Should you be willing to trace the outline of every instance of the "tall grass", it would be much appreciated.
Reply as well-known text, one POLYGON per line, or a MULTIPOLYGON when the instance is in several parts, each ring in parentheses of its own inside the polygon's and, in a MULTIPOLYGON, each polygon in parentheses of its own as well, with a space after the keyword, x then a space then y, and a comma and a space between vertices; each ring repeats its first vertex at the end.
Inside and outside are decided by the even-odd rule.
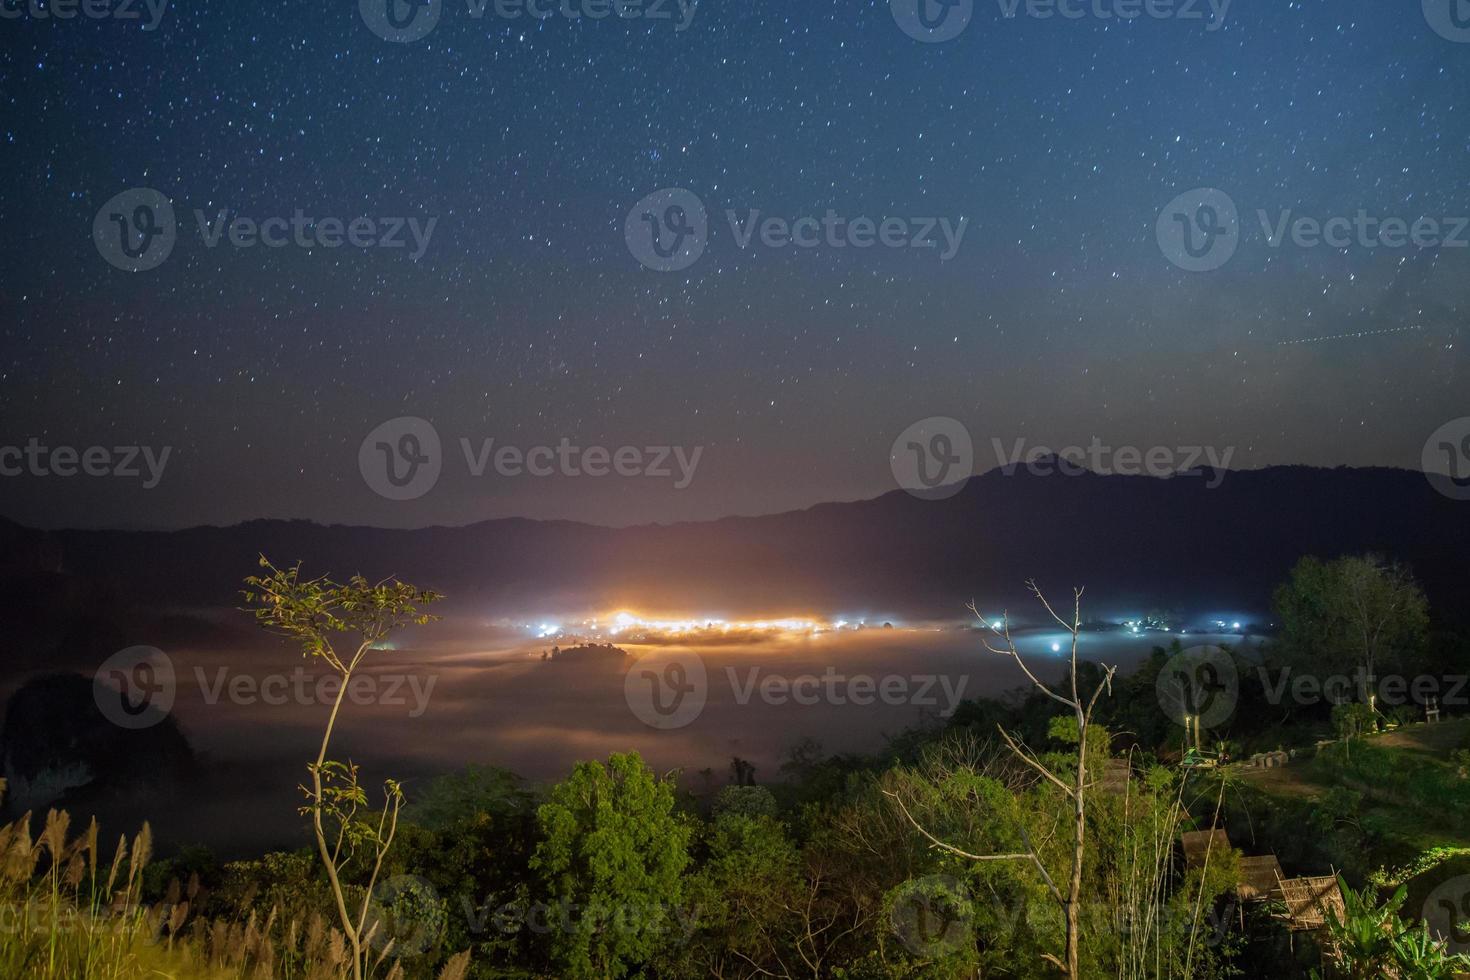
MULTIPOLYGON (((109 859, 104 858, 95 818, 81 834, 72 838, 70 817, 64 811, 50 810, 38 836, 32 837, 32 813, 0 828, 0 977, 36 980, 338 980, 352 972, 345 936, 318 915, 284 921, 274 910, 262 919, 252 912, 239 921, 196 917, 192 906, 199 893, 197 878, 185 886, 173 881, 162 902, 147 906, 142 895, 143 873, 152 855, 151 831, 146 823, 131 841, 121 836, 109 859)), ((467 952, 450 958, 439 980, 464 980, 470 959, 467 952)), ((401 980, 402 965, 379 957, 373 968, 386 971, 382 980, 401 980)))
POLYGON ((31 837, 31 813, 0 829, 0 976, 56 980, 93 977, 108 980, 178 974, 172 967, 179 956, 153 940, 176 912, 145 909, 141 901, 141 874, 151 855, 151 835, 147 825, 130 841, 120 838, 110 860, 104 859, 95 819, 80 836, 70 837, 70 818, 65 812, 49 811, 39 837, 31 837))

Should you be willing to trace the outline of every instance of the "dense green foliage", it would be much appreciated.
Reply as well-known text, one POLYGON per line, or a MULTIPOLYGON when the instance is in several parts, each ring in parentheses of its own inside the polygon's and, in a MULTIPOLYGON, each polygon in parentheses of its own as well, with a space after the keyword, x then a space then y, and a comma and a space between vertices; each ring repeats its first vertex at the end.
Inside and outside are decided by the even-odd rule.
POLYGON ((1338 671, 1360 668, 1368 675, 1401 665, 1417 654, 1428 631, 1428 606, 1423 594, 1406 569, 1370 556, 1347 556, 1325 562, 1314 557, 1302 558, 1293 569, 1289 580, 1276 590, 1274 606, 1281 628, 1281 647, 1296 662, 1338 671))
MULTIPOLYGON (((339 980, 360 962, 339 908, 363 908, 364 976, 389 980, 524 978, 831 978, 837 980, 1056 977, 1059 951, 1077 952, 1078 976, 1132 978, 1257 976, 1447 978, 1458 964, 1416 918, 1432 890, 1470 871, 1470 725, 1423 726, 1421 705, 1374 702, 1372 688, 1315 700, 1283 695, 1293 678, 1374 663, 1446 678, 1468 651, 1460 637, 1425 645, 1422 601, 1406 572, 1373 559, 1306 560, 1277 594, 1287 631, 1278 639, 1222 652, 1225 674, 1233 667, 1232 710, 1200 735, 1221 761, 1261 750, 1292 749, 1287 769, 1181 764, 1187 737, 1160 705, 1160 676, 1179 669, 1184 647, 1177 639, 1123 677, 1080 662, 1074 690, 1083 698, 1100 695, 1089 722, 1036 688, 963 703, 952 716, 896 735, 876 755, 832 754, 810 739, 793 744, 776 780, 761 783, 750 760, 732 759, 727 782, 654 774, 636 753, 578 763, 561 782, 533 788, 509 771, 471 764, 412 793, 386 842, 323 861, 320 847, 219 864, 207 850, 188 847, 165 859, 127 860, 122 913, 102 914, 112 883, 98 890, 85 869, 97 859, 96 834, 69 845, 60 815, 38 843, 19 827, 0 829, 0 881, 27 910, 23 934, 0 938, 0 967, 46 968, 35 976, 139 980, 154 968, 183 980, 339 980), (1345 907, 1319 936, 1286 934, 1281 903, 1238 904, 1241 854, 1275 854, 1288 876, 1342 873, 1345 907), (1182 831, 1227 827, 1234 846, 1183 859, 1182 831), (1063 882, 1080 866, 1079 928, 1068 930, 1063 882), (1078 853, 1074 803, 1081 762, 1087 776, 1084 847, 1078 853), (1362 610, 1395 623, 1365 641, 1362 610)), ((316 624, 321 602, 349 601, 365 636, 394 624, 429 594, 379 595, 359 579, 336 593, 277 571, 275 626, 316 624)), ((330 646, 296 634, 308 656, 333 656, 330 646)))
POLYGON ((655 778, 636 754, 614 755, 605 763, 580 763, 566 781, 553 788, 537 815, 542 838, 529 864, 546 886, 552 919, 551 950, 562 975, 569 978, 624 977, 635 972, 678 936, 691 827, 674 809, 673 783, 655 778))

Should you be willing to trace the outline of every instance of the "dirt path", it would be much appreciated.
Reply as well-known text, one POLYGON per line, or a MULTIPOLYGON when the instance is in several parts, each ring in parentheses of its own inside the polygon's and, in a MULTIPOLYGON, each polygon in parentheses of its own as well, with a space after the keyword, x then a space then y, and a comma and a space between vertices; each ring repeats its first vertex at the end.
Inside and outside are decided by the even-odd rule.
POLYGON ((1310 799, 1320 795, 1323 789, 1304 780, 1304 763, 1296 762, 1285 766, 1270 768, 1245 768, 1238 771, 1245 783, 1266 792, 1276 795, 1310 799))
MULTIPOLYGON (((1444 763, 1450 751, 1470 741, 1470 719, 1456 719, 1432 725, 1418 724, 1392 732, 1371 737, 1371 745, 1419 754, 1444 763)), ((1306 775, 1308 758, 1300 758, 1284 766, 1273 768, 1242 768, 1234 770, 1248 784, 1270 793, 1297 798, 1310 799, 1320 796, 1326 788, 1309 781, 1306 775)))
POLYGON ((1463 745, 1470 736, 1470 719, 1457 719, 1431 725, 1425 724, 1415 725, 1377 737, 1373 744, 1430 754, 1440 761, 1445 761, 1450 751, 1463 745))

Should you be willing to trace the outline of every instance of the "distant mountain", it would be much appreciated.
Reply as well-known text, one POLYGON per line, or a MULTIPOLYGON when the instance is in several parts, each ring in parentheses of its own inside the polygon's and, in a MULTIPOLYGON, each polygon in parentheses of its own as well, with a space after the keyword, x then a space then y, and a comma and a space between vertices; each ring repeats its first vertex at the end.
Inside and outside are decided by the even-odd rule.
POLYGON ((1442 614, 1470 610, 1470 504, 1445 499, 1418 472, 1388 469, 1276 467, 1259 470, 1165 478, 988 472, 943 501, 925 501, 898 490, 868 501, 826 504, 780 515, 615 529, 559 521, 497 520, 467 526, 395 530, 271 520, 176 531, 38 531, 0 521, 0 577, 30 583, 26 596, 59 588, 78 596, 101 595, 122 606, 238 606, 240 581, 263 552, 278 564, 301 560, 312 573, 392 575, 447 593, 456 606, 495 615, 606 607, 770 614, 793 611, 956 617, 972 595, 988 607, 1026 608, 1022 581, 1033 576, 1060 597, 1075 583, 1088 588, 1088 611, 1096 614, 1141 605, 1187 610, 1266 610, 1271 590, 1300 555, 1375 551, 1410 564, 1442 614))

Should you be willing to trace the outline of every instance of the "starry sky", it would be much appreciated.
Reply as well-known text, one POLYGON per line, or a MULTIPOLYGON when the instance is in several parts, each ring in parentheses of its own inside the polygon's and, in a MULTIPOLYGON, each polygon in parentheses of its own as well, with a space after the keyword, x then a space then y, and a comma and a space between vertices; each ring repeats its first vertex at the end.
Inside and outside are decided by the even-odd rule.
POLYGON ((167 469, 155 488, 124 477, 0 477, 0 515, 38 526, 174 527, 272 516, 407 527, 519 515, 620 525, 771 512, 891 491, 890 446, 905 426, 930 416, 954 417, 974 436, 977 471, 996 465, 990 442, 1231 447, 1236 468, 1291 463, 1417 467, 1431 431, 1470 412, 1462 326, 1470 309, 1470 247, 1271 246, 1257 216, 1448 218, 1470 214, 1470 45, 1436 31, 1417 0, 1236 0, 1221 21, 1004 16, 999 0, 977 0, 965 31, 938 44, 912 38, 887 0, 703 0, 682 32, 673 20, 472 17, 469 0, 447 0, 431 34, 402 44, 378 37, 356 3, 175 2, 152 30, 119 18, 57 20, 13 0, 0 27, 0 445, 170 447, 167 469), (702 447, 698 472, 685 488, 659 477, 472 476, 459 439, 477 444, 702 447), (952 259, 920 248, 741 247, 724 213, 965 220, 965 238, 952 259), (208 246, 193 213, 437 219, 425 249, 208 246), (358 451, 375 426, 405 415, 429 420, 443 441, 443 476, 413 500, 388 500, 363 479, 358 451), (158 268, 128 273, 106 262, 92 239, 99 208, 133 187, 157 190, 177 209, 178 241, 158 268), (1223 268, 1191 273, 1172 262, 1156 235, 1162 208, 1194 188, 1219 188, 1239 207, 1239 247, 1223 268), (647 269, 624 239, 630 208, 665 187, 691 190, 710 214, 704 254, 681 271, 647 269))

